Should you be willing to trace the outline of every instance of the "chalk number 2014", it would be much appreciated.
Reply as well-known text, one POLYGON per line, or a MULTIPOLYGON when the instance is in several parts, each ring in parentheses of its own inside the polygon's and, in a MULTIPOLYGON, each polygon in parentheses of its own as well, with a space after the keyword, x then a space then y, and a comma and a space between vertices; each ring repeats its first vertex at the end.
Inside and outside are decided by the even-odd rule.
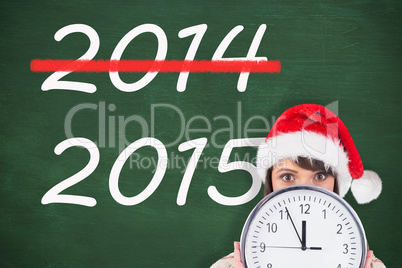
MULTIPOLYGON (((168 49, 168 42, 167 37, 163 29, 154 24, 144 24, 136 27, 127 33, 116 46, 111 56, 111 60, 120 60, 128 44, 139 35, 145 33, 150 33, 156 36, 158 45, 155 60, 165 60, 168 49)), ((256 54, 266 29, 266 25, 262 23, 259 27, 252 41, 246 57, 230 58, 223 58, 223 55, 233 40, 245 27, 239 25, 233 28, 220 43, 212 57, 212 60, 267 60, 267 57, 256 57, 256 54)), ((100 46, 100 38, 96 31, 90 26, 83 24, 71 24, 60 29, 55 33, 54 38, 56 41, 60 41, 66 36, 73 33, 81 33, 85 35, 89 38, 90 44, 88 50, 77 60, 92 60, 96 55, 100 46)), ((43 91, 54 90, 66 90, 79 91, 89 93, 94 93, 97 89, 94 84, 72 81, 66 81, 60 80, 65 76, 71 72, 61 71, 52 73, 42 84, 41 88, 43 91)), ((185 60, 194 60, 198 48, 207 29, 207 24, 201 24, 179 30, 178 38, 184 38, 195 35, 188 49, 185 60)), ((140 79, 133 83, 127 83, 121 80, 118 72, 109 72, 110 79, 114 86, 118 89, 125 92, 132 92, 140 90, 151 82, 158 73, 149 71, 140 79)), ((186 89, 186 85, 189 74, 188 72, 180 72, 177 84, 177 91, 182 92, 186 89)), ((240 73, 237 87, 239 92, 244 92, 246 89, 249 73, 247 72, 240 73)), ((81 67, 84 63, 78 64, 74 63, 71 67, 74 71, 81 67)))

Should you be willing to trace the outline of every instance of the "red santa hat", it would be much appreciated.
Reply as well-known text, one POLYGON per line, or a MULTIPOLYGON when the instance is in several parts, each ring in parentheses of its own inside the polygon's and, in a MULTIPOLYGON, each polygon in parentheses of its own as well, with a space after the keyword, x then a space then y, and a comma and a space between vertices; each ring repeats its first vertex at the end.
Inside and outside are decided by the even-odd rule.
POLYGON ((331 168, 336 174, 340 196, 344 197, 350 188, 357 202, 361 204, 368 203, 378 197, 382 189, 381 178, 373 171, 364 170, 361 159, 352 139, 347 129, 343 123, 336 115, 326 108, 320 105, 312 104, 304 104, 298 105, 287 110, 278 118, 265 141, 265 143, 259 146, 257 158, 257 166, 260 177, 265 182, 266 173, 268 169, 284 159, 290 159, 294 161, 299 157, 303 157, 320 160, 324 162, 326 168, 331 168))

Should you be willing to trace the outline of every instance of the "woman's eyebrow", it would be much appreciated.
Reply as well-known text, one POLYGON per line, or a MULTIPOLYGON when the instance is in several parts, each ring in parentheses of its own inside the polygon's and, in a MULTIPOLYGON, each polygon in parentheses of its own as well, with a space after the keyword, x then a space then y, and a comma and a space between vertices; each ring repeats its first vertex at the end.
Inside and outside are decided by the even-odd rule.
POLYGON ((279 168, 277 172, 288 171, 289 172, 298 173, 298 171, 296 170, 294 170, 286 168, 280 168, 280 170, 279 168))

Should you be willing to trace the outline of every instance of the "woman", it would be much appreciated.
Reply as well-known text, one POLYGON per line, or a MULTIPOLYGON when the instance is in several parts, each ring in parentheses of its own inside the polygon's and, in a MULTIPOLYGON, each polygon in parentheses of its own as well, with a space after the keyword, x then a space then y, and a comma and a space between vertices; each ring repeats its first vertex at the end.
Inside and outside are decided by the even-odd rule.
MULTIPOLYGON (((359 154, 347 129, 341 120, 334 114, 323 106, 311 104, 306 104, 293 107, 287 110, 277 119, 264 144, 259 147, 257 159, 257 165, 261 178, 265 184, 264 189, 264 195, 288 186, 301 184, 314 185, 328 189, 344 197, 350 188, 358 203, 362 204, 367 203, 377 198, 381 191, 381 180, 375 172, 364 170, 359 154)), ((234 242, 235 252, 217 262, 210 268, 237 267, 243 267, 240 257, 240 242, 234 242)), ((381 261, 375 258, 372 251, 368 249, 365 268, 381 268, 385 267, 381 261)))

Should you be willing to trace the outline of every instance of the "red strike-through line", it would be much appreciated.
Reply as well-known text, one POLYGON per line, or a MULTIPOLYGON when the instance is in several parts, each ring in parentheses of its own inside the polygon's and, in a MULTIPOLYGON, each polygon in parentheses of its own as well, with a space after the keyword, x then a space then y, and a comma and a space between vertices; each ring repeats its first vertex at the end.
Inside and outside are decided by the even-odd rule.
POLYGON ((69 60, 35 59, 31 61, 30 67, 32 72, 124 72, 128 73, 133 72, 138 72, 142 73, 151 72, 161 72, 163 73, 176 72, 207 73, 205 72, 216 73, 280 73, 281 69, 281 64, 279 60, 227 60, 142 60, 69 60))

